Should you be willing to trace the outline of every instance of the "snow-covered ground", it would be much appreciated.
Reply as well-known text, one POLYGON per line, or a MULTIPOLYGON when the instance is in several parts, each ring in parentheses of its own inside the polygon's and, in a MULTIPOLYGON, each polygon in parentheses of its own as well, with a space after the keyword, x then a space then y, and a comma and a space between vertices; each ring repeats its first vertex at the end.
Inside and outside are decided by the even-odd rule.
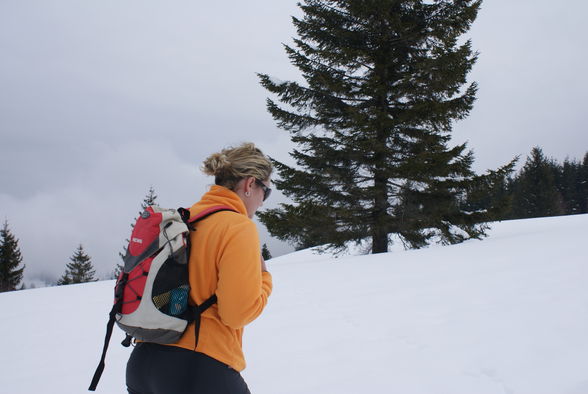
MULTIPOLYGON (((485 240, 467 242, 459 245, 375 255, 334 258, 310 255, 306 250, 270 260, 269 265, 274 277, 274 291, 264 315, 246 329, 245 345, 248 367, 243 374, 253 394, 401 393, 406 394, 588 394, 588 215, 580 215, 496 223, 485 240)), ((101 351, 106 321, 112 298, 113 280, 89 284, 29 290, 0 294, 0 392, 5 393, 82 393, 86 391, 101 351)), ((118 344, 124 335, 118 329, 113 337, 105 371, 97 392, 124 393, 124 370, 129 351, 118 344)))

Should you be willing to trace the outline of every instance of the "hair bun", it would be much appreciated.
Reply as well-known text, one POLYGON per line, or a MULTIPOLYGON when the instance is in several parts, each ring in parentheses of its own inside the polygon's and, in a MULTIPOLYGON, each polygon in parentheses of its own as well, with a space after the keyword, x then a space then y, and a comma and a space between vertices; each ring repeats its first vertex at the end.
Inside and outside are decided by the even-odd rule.
POLYGON ((272 165, 270 160, 252 143, 244 143, 235 147, 228 147, 223 149, 219 152, 212 154, 203 162, 201 168, 204 173, 215 177, 215 184, 229 189, 234 191, 236 186, 240 180, 249 177, 253 177, 259 180, 269 180, 272 170, 272 165))
POLYGON ((231 163, 228 158, 224 153, 215 153, 211 155, 204 161, 202 170, 205 174, 213 176, 218 176, 227 172, 232 167, 231 163))

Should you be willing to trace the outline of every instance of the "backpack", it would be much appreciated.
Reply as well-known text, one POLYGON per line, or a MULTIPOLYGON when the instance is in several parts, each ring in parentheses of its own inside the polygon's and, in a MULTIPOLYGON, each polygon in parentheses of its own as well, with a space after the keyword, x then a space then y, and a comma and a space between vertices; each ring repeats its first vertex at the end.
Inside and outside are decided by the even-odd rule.
POLYGON ((201 314, 218 300, 214 294, 200 305, 190 305, 188 301, 190 289, 188 273, 188 264, 190 249, 190 231, 196 231, 193 224, 217 212, 235 210, 227 206, 218 206, 207 209, 190 219, 190 212, 183 208, 175 209, 164 209, 154 205, 146 208, 135 223, 124 259, 124 267, 117 279, 115 289, 114 304, 109 314, 102 356, 91 383, 89 390, 94 392, 105 366, 105 358, 115 322, 127 334, 121 345, 126 347, 130 346, 132 338, 147 342, 162 344, 169 344, 177 342, 191 322, 195 322, 195 342, 197 346, 201 314))

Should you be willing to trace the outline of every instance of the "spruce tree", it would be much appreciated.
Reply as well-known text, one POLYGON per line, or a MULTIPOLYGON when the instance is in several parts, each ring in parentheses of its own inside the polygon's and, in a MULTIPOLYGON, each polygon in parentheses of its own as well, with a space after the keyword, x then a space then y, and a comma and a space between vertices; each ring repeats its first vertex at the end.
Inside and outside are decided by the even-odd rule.
POLYGON ((143 200, 142 204, 141 205, 141 211, 139 212, 139 216, 148 206, 154 205, 156 204, 156 200, 158 196, 155 193, 153 186, 150 186, 150 187, 147 194, 143 200))
POLYGON ((529 218, 553 216, 564 214, 564 205, 562 196, 556 186, 556 178, 557 166, 554 161, 546 158, 540 147, 534 147, 514 182, 513 189, 513 218, 529 218))
POLYGON ((70 258, 71 262, 66 264, 66 269, 64 274, 57 282, 58 285, 64 285, 89 282, 98 280, 94 278, 95 272, 89 256, 85 252, 82 245, 80 244, 74 253, 70 258))
MULTIPOLYGON (((139 215, 149 206, 157 204, 156 203, 157 196, 153 187, 151 185, 146 195, 141 204, 141 210, 139 213, 139 215)), ((124 269, 124 265, 121 263, 117 263, 113 272, 113 279, 116 279, 124 269)), ((126 246, 123 252, 119 252, 119 256, 121 260, 125 257, 126 251, 126 246)), ((131 224, 131 228, 134 228, 134 224, 137 220, 137 216, 131 224)), ((130 239, 126 239, 126 244, 128 245, 130 239)))
POLYGON ((282 105, 267 99, 267 107, 279 127, 289 132, 292 142, 298 146, 291 153, 295 166, 274 160, 279 176, 274 184, 294 202, 260 213, 259 217, 273 235, 302 247, 326 244, 332 248, 344 248, 348 242, 371 238, 373 253, 387 252, 390 233, 398 234, 408 248, 422 247, 435 239, 444 243, 456 243, 468 238, 483 236, 488 215, 481 211, 468 212, 463 205, 467 191, 476 176, 471 169, 473 154, 465 149, 467 144, 449 145, 453 123, 466 117, 472 108, 477 90, 476 83, 467 83, 466 77, 477 59, 469 40, 460 43, 459 39, 475 20, 482 1, 362 0, 306 0, 299 5, 305 16, 292 19, 299 37, 294 39, 295 47, 284 46, 289 59, 300 71, 305 82, 281 81, 259 73, 261 84, 278 98, 282 105))
POLYGON ((18 240, 12 233, 9 228, 7 219, 0 231, 0 292, 3 292, 16 290, 21 283, 25 266, 21 265, 23 259, 18 244, 18 240))

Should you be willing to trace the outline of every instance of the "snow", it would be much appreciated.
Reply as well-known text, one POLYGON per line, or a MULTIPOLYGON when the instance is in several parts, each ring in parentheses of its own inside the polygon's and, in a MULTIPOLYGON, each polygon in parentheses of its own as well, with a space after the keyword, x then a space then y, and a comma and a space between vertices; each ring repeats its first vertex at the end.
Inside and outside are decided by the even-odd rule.
MULTIPOLYGON (((588 389, 588 260, 586 251, 588 214, 494 223, 487 239, 450 246, 436 246, 414 251, 396 251, 385 254, 334 258, 313 255, 307 250, 273 259, 268 262, 274 277, 274 292, 265 313, 246 329, 244 341, 248 367, 242 374, 254 394, 326 393, 481 394, 587 394, 588 389)), ((0 294, 2 351, 0 355, 0 378, 3 393, 85 393, 100 356, 108 312, 112 301, 113 280, 96 283, 20 291, 0 294)), ((124 368, 130 350, 118 345, 123 336, 117 328, 111 342, 105 371, 97 392, 124 393, 124 368)))
POLYGON ((288 81, 285 81, 278 78, 274 76, 268 76, 269 81, 273 84, 278 86, 282 85, 286 83, 288 83, 288 81))

